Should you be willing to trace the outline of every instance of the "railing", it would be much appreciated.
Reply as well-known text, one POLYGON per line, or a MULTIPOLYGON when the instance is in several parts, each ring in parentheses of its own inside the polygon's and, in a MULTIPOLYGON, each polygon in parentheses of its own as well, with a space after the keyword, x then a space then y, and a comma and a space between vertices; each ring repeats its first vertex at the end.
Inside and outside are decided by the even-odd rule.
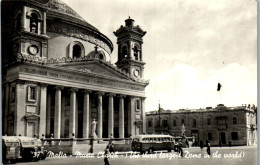
POLYGON ((168 131, 169 130, 169 126, 168 125, 166 126, 155 126, 155 130, 168 131))
POLYGON ((101 143, 113 141, 113 143, 128 144, 130 144, 132 140, 131 138, 94 138, 96 139, 88 138, 43 138, 45 139, 41 139, 43 143, 43 145, 47 146, 50 145, 61 145, 84 144, 90 144, 91 142, 92 141, 97 143, 101 143))

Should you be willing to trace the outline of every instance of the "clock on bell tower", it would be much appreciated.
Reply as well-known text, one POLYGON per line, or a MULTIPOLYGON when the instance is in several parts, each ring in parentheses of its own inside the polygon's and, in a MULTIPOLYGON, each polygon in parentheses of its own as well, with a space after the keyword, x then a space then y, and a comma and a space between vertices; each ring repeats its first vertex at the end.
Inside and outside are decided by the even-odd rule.
POLYGON ((134 20, 129 17, 129 18, 125 20, 125 26, 122 26, 116 31, 114 33, 117 38, 118 50, 118 60, 116 63, 117 67, 123 70, 128 73, 131 77, 138 78, 143 78, 143 73, 145 62, 143 62, 143 58, 142 49, 143 40, 142 38, 146 33, 146 31, 144 31, 138 26, 140 25, 134 26, 134 20))

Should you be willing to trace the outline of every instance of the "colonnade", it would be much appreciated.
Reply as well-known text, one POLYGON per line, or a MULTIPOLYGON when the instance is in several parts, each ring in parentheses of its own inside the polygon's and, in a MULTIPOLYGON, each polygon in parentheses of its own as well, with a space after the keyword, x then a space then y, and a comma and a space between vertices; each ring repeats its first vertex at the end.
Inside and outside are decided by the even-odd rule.
MULTIPOLYGON (((124 126, 125 120, 124 113, 125 115, 125 101, 126 95, 112 93, 108 93, 96 91, 86 90, 81 90, 84 96, 83 99, 83 128, 82 132, 83 138, 90 138, 91 125, 89 124, 93 121, 90 121, 91 117, 90 108, 90 93, 94 93, 97 97, 97 127, 96 132, 98 138, 102 138, 103 132, 103 108, 104 110, 103 103, 103 96, 108 97, 108 133, 107 137, 110 137, 111 134, 114 135, 114 100, 116 96, 118 99, 118 106, 119 113, 118 111, 119 119, 119 138, 124 138, 125 134, 124 126)), ((55 89, 55 93, 54 126, 54 138, 61 138, 62 116, 62 111, 61 113, 62 105, 62 93, 63 87, 58 86, 53 89, 55 89)), ((68 90, 70 93, 70 105, 69 124, 69 137, 72 138, 76 136, 77 109, 76 104, 77 106, 77 93, 80 89, 72 88, 68 90)), ((134 125, 136 110, 135 100, 137 97, 130 96, 130 104, 129 102, 130 108, 130 122, 127 123, 131 126, 128 125, 128 129, 130 128, 130 134, 135 134, 134 125)), ((47 130, 46 135, 50 134, 50 113, 50 108, 47 112, 46 121, 47 130)), ((50 102, 52 96, 48 94, 47 102, 50 102)), ((140 109, 138 113, 141 115, 142 110, 140 109)), ((145 99, 139 97, 140 101, 145 99)))

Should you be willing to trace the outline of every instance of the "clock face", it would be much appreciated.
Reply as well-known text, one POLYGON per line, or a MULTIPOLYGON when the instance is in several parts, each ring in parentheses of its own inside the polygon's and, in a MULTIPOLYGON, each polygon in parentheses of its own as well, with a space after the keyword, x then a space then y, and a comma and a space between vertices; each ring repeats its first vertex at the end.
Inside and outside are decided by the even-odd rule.
POLYGON ((135 69, 134 71, 134 75, 135 77, 139 77, 139 70, 135 69))
POLYGON ((36 45, 32 45, 28 48, 30 53, 30 54, 35 55, 37 54, 39 50, 37 46, 36 45))

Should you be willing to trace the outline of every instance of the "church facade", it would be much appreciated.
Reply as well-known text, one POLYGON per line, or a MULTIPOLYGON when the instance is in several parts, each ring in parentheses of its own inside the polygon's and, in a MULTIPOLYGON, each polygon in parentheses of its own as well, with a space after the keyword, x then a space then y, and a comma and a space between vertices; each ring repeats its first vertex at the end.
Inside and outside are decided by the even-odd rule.
POLYGON ((125 138, 133 135, 145 133, 146 129, 145 114, 145 87, 150 83, 143 79, 144 65, 142 49, 143 37, 146 33, 138 26, 134 26, 134 20, 130 18, 126 19, 124 25, 114 32, 118 45, 118 60, 115 65, 110 62, 113 49, 112 41, 86 21, 66 4, 59 0, 46 0, 42 1, 26 0, 19 1, 2 1, 2 81, 2 125, 3 134, 28 136, 49 137, 53 134, 55 138, 89 138, 91 134, 91 122, 96 121, 96 133, 98 138, 108 138, 111 134, 116 138, 125 138))

